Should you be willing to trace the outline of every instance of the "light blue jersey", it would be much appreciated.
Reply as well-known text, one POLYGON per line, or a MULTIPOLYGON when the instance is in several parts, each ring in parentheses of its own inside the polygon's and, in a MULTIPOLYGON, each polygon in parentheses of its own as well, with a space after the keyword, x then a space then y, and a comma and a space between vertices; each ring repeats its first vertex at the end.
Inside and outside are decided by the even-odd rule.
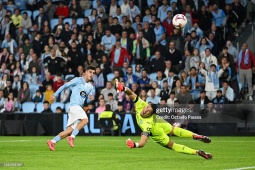
POLYGON ((88 104, 90 102, 89 97, 89 95, 91 95, 95 96, 95 90, 92 84, 85 81, 83 77, 77 77, 75 78, 69 82, 60 87, 54 94, 54 96, 58 96, 64 89, 69 88, 72 92, 70 99, 70 103, 69 107, 71 106, 75 106, 79 105, 79 106, 83 107, 85 99, 86 100, 88 104))
POLYGON ((94 89, 91 83, 86 83, 85 85, 83 84, 79 84, 73 87, 72 90, 72 94, 71 94, 69 107, 74 106, 78 106, 76 105, 83 107, 84 105, 85 100, 88 104, 90 101, 89 96, 92 95, 93 95, 93 91, 94 89))

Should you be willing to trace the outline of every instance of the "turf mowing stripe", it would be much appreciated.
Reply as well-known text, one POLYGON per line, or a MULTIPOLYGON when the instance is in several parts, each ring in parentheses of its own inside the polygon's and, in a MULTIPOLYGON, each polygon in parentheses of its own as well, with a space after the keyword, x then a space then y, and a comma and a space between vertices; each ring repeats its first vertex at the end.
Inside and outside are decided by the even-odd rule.
POLYGON ((255 166, 251 166, 253 167, 244 167, 232 169, 224 169, 227 170, 244 170, 251 169, 255 169, 255 166))

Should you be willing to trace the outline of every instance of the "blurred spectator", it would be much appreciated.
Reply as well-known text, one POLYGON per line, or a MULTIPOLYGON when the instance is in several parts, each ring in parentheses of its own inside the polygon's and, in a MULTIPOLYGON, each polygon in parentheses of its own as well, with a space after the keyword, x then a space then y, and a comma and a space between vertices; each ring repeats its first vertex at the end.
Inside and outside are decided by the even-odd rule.
POLYGON ((150 47, 149 42, 143 37, 143 33, 144 32, 140 31, 139 30, 137 39, 133 41, 133 53, 132 51, 135 61, 136 64, 141 64, 139 65, 145 66, 147 62, 150 57, 150 47))
POLYGON ((133 73, 132 67, 130 65, 127 69, 127 73, 125 77, 124 75, 123 81, 125 84, 125 86, 130 88, 131 89, 133 83, 136 83, 138 79, 138 77, 136 77, 133 73))
POLYGON ((229 104, 233 103, 233 102, 235 99, 235 94, 233 89, 229 86, 229 82, 228 81, 224 81, 223 84, 223 86, 220 90, 222 91, 223 95, 225 98, 225 102, 229 104))
POLYGON ((115 83, 116 78, 117 79, 118 79, 119 82, 122 82, 123 80, 123 79, 120 75, 120 74, 119 70, 115 70, 114 73, 114 77, 111 81, 113 87, 115 83))
POLYGON ((226 81, 230 81, 232 76, 232 72, 230 67, 229 66, 230 63, 229 62, 227 58, 228 57, 222 57, 221 60, 221 64, 216 67, 216 71, 220 71, 218 70, 225 68, 224 71, 220 77, 219 76, 220 87, 222 87, 222 82, 226 80, 226 81))
POLYGON ((39 84, 39 75, 37 69, 36 71, 36 67, 32 67, 32 70, 30 74, 30 80, 29 84, 39 84))
POLYGON ((105 110, 105 100, 104 99, 100 99, 99 102, 99 106, 96 108, 95 113, 99 114, 98 115, 98 117, 99 117, 101 113, 105 110))
POLYGON ((197 71, 195 67, 191 67, 190 70, 190 75, 187 79, 185 84, 189 87, 192 97, 194 100, 198 98, 200 93, 203 89, 205 85, 204 78, 202 76, 198 75, 196 71, 197 71))
POLYGON ((140 79, 138 79, 137 83, 140 87, 142 89, 147 90, 145 91, 149 90, 150 86, 151 88, 151 81, 147 74, 147 72, 148 71, 144 70, 142 71, 142 75, 140 79))
POLYGON ((87 58, 87 59, 84 64, 85 68, 85 70, 88 66, 92 66, 96 67, 97 65, 96 59, 95 61, 92 57, 92 55, 88 55, 87 58))
POLYGON ((176 81, 180 79, 179 78, 178 76, 174 74, 174 71, 172 67, 169 71, 167 80, 168 82, 168 86, 173 90, 174 89, 176 85, 176 81))
POLYGON ((205 109, 205 105, 207 105, 210 101, 208 97, 206 96, 206 92, 205 91, 201 91, 200 93, 200 97, 195 100, 195 103, 200 105, 200 109, 205 109))
POLYGON ((218 65, 217 58, 211 54, 211 50, 208 48, 206 48, 204 52, 201 53, 201 63, 202 61, 205 65, 206 70, 209 70, 211 65, 214 64, 214 65, 218 65))
POLYGON ((133 75, 134 75, 139 78, 143 77, 142 76, 142 68, 140 64, 136 64, 135 66, 135 70, 133 71, 133 75))
POLYGON ((36 104, 42 102, 43 102, 43 96, 40 91, 41 90, 37 90, 35 95, 33 96, 32 97, 32 102, 34 102, 36 104))
POLYGON ((54 90, 53 90, 51 85, 47 85, 46 87, 45 96, 45 101, 47 101, 51 104, 55 101, 51 101, 50 98, 54 93, 54 90))
POLYGON ((233 56, 235 64, 237 62, 238 58, 238 51, 237 50, 233 45, 231 41, 227 41, 226 45, 228 48, 228 53, 233 56))
POLYGON ((224 67, 218 71, 216 71, 216 65, 212 64, 209 71, 205 71, 204 69, 200 68, 200 72, 204 75, 205 75, 205 88, 206 94, 211 101, 216 95, 216 92, 220 87, 219 77, 221 76, 225 69, 227 69, 228 68, 224 67))
POLYGON ((139 96, 143 101, 146 101, 147 97, 147 93, 146 90, 141 90, 139 96))
POLYGON ((0 54, 0 64, 2 67, 2 64, 7 62, 9 57, 9 53, 7 49, 8 48, 3 48, 3 50, 0 54))
POLYGON ((17 75, 15 75, 14 78, 14 80, 12 84, 12 89, 17 93, 14 93, 14 97, 17 98, 18 91, 21 89, 21 85, 22 83, 20 77, 17 75))
POLYGON ((61 107, 57 107, 55 113, 62 114, 63 114, 63 111, 61 107))
POLYGON ((195 67, 197 70, 199 68, 200 58, 198 49, 195 48, 193 51, 193 54, 190 60, 190 68, 195 67))
POLYGON ((180 104, 187 104, 188 102, 193 100, 191 95, 190 92, 188 92, 185 85, 182 85, 181 88, 181 93, 179 93, 176 97, 180 102, 180 104))
POLYGON ((125 95, 125 99, 124 97, 122 104, 123 102, 123 107, 127 114, 128 113, 129 113, 133 111, 134 107, 134 103, 133 102, 128 95, 125 95))
POLYGON ((15 110, 16 99, 15 99, 13 94, 11 91, 8 95, 8 96, 5 101, 4 105, 4 109, 5 111, 3 112, 8 113, 13 113, 15 110))
POLYGON ((113 47, 110 56, 111 54, 111 65, 113 66, 113 70, 118 69, 120 68, 118 67, 122 67, 124 61, 128 62, 129 63, 131 59, 130 55, 129 55, 127 50, 125 48, 121 47, 121 45, 120 41, 117 41, 116 43, 116 47, 113 47))
POLYGON ((212 16, 211 12, 207 10, 206 6, 201 6, 201 11, 199 11, 197 15, 198 15, 198 19, 200 24, 200 28, 204 31, 208 31, 210 28, 212 21, 213 16, 212 16))
MULTIPOLYGON (((43 60, 43 64, 48 67, 48 71, 53 75, 55 75, 59 72, 63 72, 63 70, 65 66, 65 61, 62 57, 58 56, 56 56, 56 51, 53 49, 51 49, 51 55, 47 57, 43 60)), ((73 63, 74 68, 77 68, 78 64, 80 62, 81 63, 82 61, 83 60, 79 60, 79 58, 80 57, 76 57, 75 59, 76 61, 75 61, 69 57, 68 61, 72 63, 73 63)))
POLYGON ((61 73, 58 73, 56 76, 56 80, 53 84, 53 91, 55 92, 63 85, 64 85, 65 82, 62 80, 62 76, 61 73))
POLYGON ((123 107, 123 103, 119 102, 118 103, 118 107, 115 111, 114 113, 117 114, 125 114, 126 113, 123 107))
POLYGON ((235 69, 235 62, 233 56, 228 53, 228 47, 224 46, 222 50, 222 54, 218 57, 218 63, 221 64, 223 63, 221 61, 223 57, 225 57, 227 61, 225 62, 229 62, 229 66, 231 70, 231 73, 234 73, 235 69))
POLYGON ((103 49, 104 49, 106 54, 109 54, 113 49, 113 48, 116 43, 116 37, 112 34, 110 29, 106 29, 105 34, 102 38, 101 43, 102 47, 103 45, 103 49))
POLYGON ((3 90, 0 89, 0 110, 1 114, 4 108, 4 106, 5 100, 3 90))
POLYGON ((162 90, 164 86, 163 85, 164 81, 166 81, 166 78, 165 73, 164 75, 160 69, 158 72, 157 70, 157 76, 155 80, 153 81, 156 81, 158 84, 158 88, 162 90))
POLYGON ((53 85, 53 80, 51 78, 51 74, 49 71, 46 75, 45 80, 44 79, 40 85, 40 90, 41 92, 45 92, 47 84, 48 85, 54 86, 53 85))
POLYGON ((81 18, 82 16, 82 9, 80 5, 78 5, 76 0, 72 0, 71 3, 71 5, 68 10, 69 12, 69 17, 71 18, 75 17, 73 18, 81 18))
POLYGON ((128 16, 128 17, 132 22, 134 20, 137 15, 141 15, 141 12, 139 8, 135 5, 133 0, 129 0, 129 8, 126 9, 126 14, 124 15, 128 16))
POLYGON ((11 12, 11 14, 14 14, 14 12, 17 7, 13 4, 13 0, 8 0, 8 2, 6 6, 6 10, 11 12))
POLYGON ((17 91, 14 91, 12 88, 12 83, 10 79, 7 79, 6 84, 6 86, 3 90, 4 94, 4 98, 8 98, 8 97, 11 92, 14 97, 17 97, 17 91), (16 95, 14 96, 14 92, 16 95))
POLYGON ((150 87, 147 93, 147 97, 148 95, 150 98, 151 94, 150 89, 153 88, 155 90, 155 94, 156 96, 160 96, 160 91, 162 91, 158 88, 158 84, 157 81, 152 81, 152 83, 150 84, 152 84, 151 88, 150 87))
POLYGON ((15 54, 15 50, 16 51, 18 46, 15 40, 13 39, 12 38, 10 34, 7 34, 5 38, 6 38, 2 43, 1 48, 7 48, 8 50, 11 54, 15 54))
POLYGON ((167 11, 167 17, 165 17, 165 18, 162 22, 162 24, 166 30, 166 35, 168 36, 172 35, 174 28, 172 21, 172 15, 173 17, 172 12, 171 10, 169 11, 167 11))
POLYGON ((170 96, 167 100, 167 105, 170 107, 174 106, 174 102, 178 99, 175 97, 175 92, 173 91, 171 91, 170 96))
POLYGON ((171 88, 169 88, 167 80, 164 80, 163 82, 163 86, 161 91, 160 94, 160 98, 166 100, 168 99, 171 91, 171 88))
POLYGON ((225 102, 225 98, 222 94, 222 91, 221 90, 217 90, 217 95, 216 96, 212 101, 214 105, 214 109, 218 112, 224 111, 223 110, 225 102))
POLYGON ((181 71, 179 75, 181 83, 181 84, 185 84, 187 80, 188 75, 187 74, 185 71, 181 71))
POLYGON ((95 85, 96 88, 101 89, 104 87, 104 77, 101 71, 101 69, 98 65, 98 67, 96 67, 96 70, 93 78, 95 85))
POLYGON ((57 17, 64 18, 68 17, 69 13, 69 11, 68 6, 64 5, 65 4, 61 1, 59 1, 59 4, 56 8, 56 13, 55 13, 57 17))
POLYGON ((10 74, 5 73, 3 74, 2 75, 0 82, 0 89, 4 90, 3 89, 7 86, 7 81, 9 78, 8 74, 9 75, 10 74))
POLYGON ((154 104, 159 104, 160 103, 160 99, 161 99, 159 96, 155 95, 155 90, 156 89, 152 88, 150 90, 150 96, 148 95, 149 96, 146 100, 146 102, 154 104))
POLYGON ((159 70, 161 70, 163 73, 165 70, 165 64, 164 57, 162 57, 160 52, 158 51, 156 51, 155 54, 155 58, 151 61, 148 69, 150 73, 154 73, 159 70))
POLYGON ((41 30, 41 28, 42 28, 44 23, 46 22, 44 21, 48 21, 49 23, 49 18, 47 14, 45 12, 43 8, 41 8, 43 7, 39 8, 39 13, 35 18, 35 24, 38 25, 39 30, 41 30))
POLYGON ((117 93, 116 90, 112 87, 112 83, 110 82, 108 82, 107 81, 106 86, 103 90, 102 88, 101 94, 103 94, 105 101, 108 101, 108 94, 111 93, 112 93, 114 97, 114 99, 117 93))
POLYGON ((47 4, 46 4, 43 6, 44 12, 48 14, 49 18, 50 21, 53 17, 56 11, 56 7, 55 4, 52 4, 52 0, 47 0, 47 4))
POLYGON ((17 101, 19 104, 19 109, 21 108, 21 104, 22 104, 26 102, 30 102, 31 100, 30 93, 29 84, 27 82, 23 82, 22 87, 19 91, 18 94, 17 101))
POLYGON ((173 90, 171 91, 174 91, 176 96, 180 93, 181 93, 181 86, 182 84, 180 80, 178 78, 175 82, 175 87, 171 89, 173 90))
POLYGON ((95 113, 95 106, 93 102, 91 103, 89 103, 87 108, 88 108, 87 112, 85 113, 95 113))
POLYGON ((0 18, 4 18, 6 14, 6 10, 5 10, 3 5, 2 4, 1 2, 0 5, 0 18))
POLYGON ((149 22, 144 22, 143 27, 143 31, 142 29, 143 33, 143 37, 147 40, 148 40, 149 44, 150 44, 150 48, 152 48, 154 44, 154 43, 156 40, 156 36, 154 30, 150 27, 149 22))
POLYGON ((118 108, 117 103, 117 102, 113 97, 113 95, 114 94, 110 93, 108 95, 108 101, 106 102, 106 106, 108 103, 111 107, 111 110, 114 111, 118 108))
POLYGON ((245 78, 248 84, 248 92, 247 96, 249 97, 249 100, 252 100, 253 91, 252 86, 252 71, 255 70, 255 58, 252 52, 248 49, 248 45, 247 43, 243 43, 242 45, 242 49, 240 50, 239 55, 236 66, 236 69, 239 74, 240 83, 242 84, 242 89, 241 94, 242 92, 242 97, 244 100, 244 94, 245 78))
POLYGON ((13 23, 16 28, 19 28, 21 25, 22 15, 21 17, 19 9, 15 9, 15 12, 11 17, 13 23))
POLYGON ((53 113, 49 106, 49 102, 48 101, 44 101, 43 104, 44 110, 40 113, 53 113))
POLYGON ((169 45, 169 49, 166 53, 166 58, 164 59, 169 60, 170 60, 172 64, 173 69, 177 72, 175 73, 179 73, 180 69, 180 65, 182 62, 181 52, 177 49, 175 48, 175 44, 174 42, 170 42, 169 45))
POLYGON ((213 9, 212 13, 213 17, 212 20, 215 24, 217 27, 223 27, 225 23, 224 24, 226 17, 226 16, 223 10, 221 8, 220 10, 217 4, 213 4, 213 9))
MULTIPOLYGON (((10 37, 11 34, 13 38, 14 37, 15 37, 16 34, 15 27, 11 20, 10 16, 8 16, 6 15, 3 19, 1 23, 1 35, 0 39, 3 40, 5 39, 8 34, 9 36, 7 37, 10 37)), ((0 47, 2 48, 6 48, 8 47, 0 47)), ((3 44, 1 45, 3 46, 3 44)))
POLYGON ((138 97, 140 93, 140 89, 137 83, 133 83, 131 87, 131 89, 138 97))

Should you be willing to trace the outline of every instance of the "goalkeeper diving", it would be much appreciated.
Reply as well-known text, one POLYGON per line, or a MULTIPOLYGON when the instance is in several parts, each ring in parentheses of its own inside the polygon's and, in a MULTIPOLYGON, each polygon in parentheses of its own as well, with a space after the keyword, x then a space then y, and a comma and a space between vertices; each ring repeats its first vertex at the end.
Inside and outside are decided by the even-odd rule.
POLYGON ((167 148, 174 150, 174 151, 194 155, 198 155, 206 159, 210 159, 213 157, 211 153, 207 153, 201 150, 196 150, 180 144, 175 143, 171 141, 168 135, 175 135, 181 137, 185 137, 192 138, 195 140, 199 140, 205 143, 209 143, 211 142, 210 138, 205 136, 199 135, 187 130, 178 127, 174 127, 169 123, 162 119, 156 119, 156 111, 157 105, 148 103, 139 98, 137 95, 128 88, 123 86, 116 78, 115 83, 117 91, 124 91, 130 98, 135 104, 136 118, 137 123, 142 130, 140 142, 134 142, 130 139, 127 140, 126 143, 129 148, 139 148, 144 147, 149 137, 155 142, 167 148))

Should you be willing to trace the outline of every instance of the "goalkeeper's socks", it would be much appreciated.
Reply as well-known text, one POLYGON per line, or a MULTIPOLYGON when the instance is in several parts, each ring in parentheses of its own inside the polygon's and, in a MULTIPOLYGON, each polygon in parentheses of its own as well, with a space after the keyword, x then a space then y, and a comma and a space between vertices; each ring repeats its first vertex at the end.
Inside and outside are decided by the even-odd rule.
POLYGON ((194 133, 190 131, 177 127, 174 127, 174 135, 181 137, 188 137, 192 138, 194 133))
POLYGON ((71 136, 72 138, 76 138, 75 137, 79 132, 80 131, 76 128, 75 128, 72 133, 71 136))
POLYGON ((172 147, 173 150, 177 152, 189 154, 193 154, 193 155, 197 154, 197 151, 188 147, 187 147, 183 145, 174 143, 174 145, 172 147))
POLYGON ((56 136, 52 139, 54 140, 51 140, 54 144, 60 141, 61 139, 59 135, 56 136))

